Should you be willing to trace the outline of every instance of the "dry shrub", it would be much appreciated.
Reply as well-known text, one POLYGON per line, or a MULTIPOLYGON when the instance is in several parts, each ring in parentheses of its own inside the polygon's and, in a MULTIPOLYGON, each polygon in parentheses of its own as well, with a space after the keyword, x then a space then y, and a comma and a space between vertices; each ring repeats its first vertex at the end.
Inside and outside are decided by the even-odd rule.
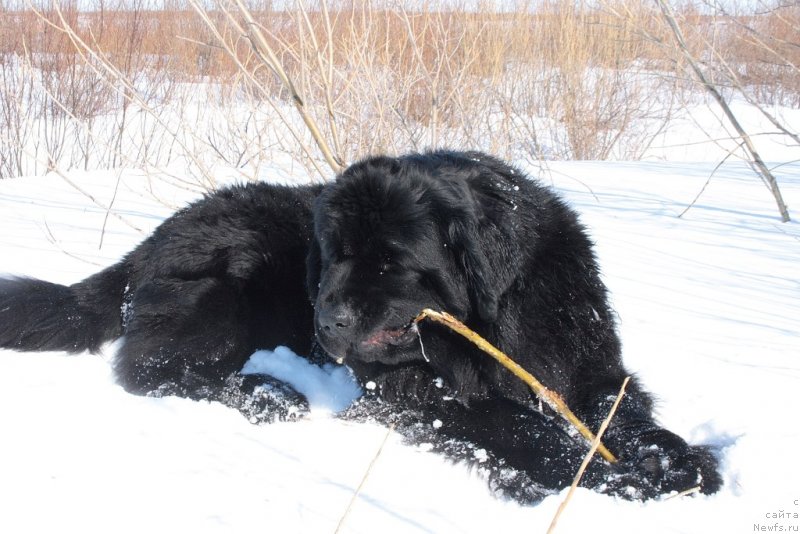
MULTIPOLYGON (((672 117, 677 96, 692 88, 684 79, 680 57, 663 44, 669 40, 655 6, 629 0, 548 0, 508 3, 434 3, 352 0, 305 0, 286 10, 285 3, 251 2, 252 15, 339 159, 346 162, 376 151, 393 153, 443 146, 484 149, 509 158, 636 159, 672 117)), ((274 72, 265 66, 235 26, 242 22, 231 0, 203 1, 206 23, 195 13, 195 0, 61 0, 59 15, 48 0, 0 3, 0 177, 43 172, 53 167, 163 166, 184 158, 208 174, 215 161, 241 168, 251 177, 272 151, 284 152, 316 172, 325 175, 319 154, 297 148, 311 142, 291 110, 289 93, 274 72), (75 49, 74 36, 86 43, 91 51, 75 49)), ((728 85, 733 72, 755 101, 800 104, 798 6, 774 2, 734 13, 685 2, 679 11, 693 54, 716 66, 716 58, 729 68, 715 71, 713 77, 728 85)))
POLYGON ((754 13, 739 16, 729 13, 724 13, 726 30, 720 49, 726 62, 735 67, 734 71, 739 83, 753 93, 755 99, 762 103, 800 107, 800 4, 793 2, 784 2, 773 1, 757 3, 754 13))
MULTIPOLYGON (((335 140, 345 161, 370 152, 407 150, 450 145, 480 147, 510 157, 604 159, 610 156, 636 158, 647 143, 647 131, 659 131, 652 123, 670 116, 670 103, 664 101, 662 87, 673 82, 647 73, 658 48, 638 36, 633 25, 588 2, 549 1, 535 5, 517 5, 515 10, 472 10, 450 4, 447 10, 399 4, 389 9, 371 2, 350 2, 329 7, 328 23, 323 9, 274 13, 263 11, 254 13, 304 99, 321 104, 331 94, 342 139, 335 140), (327 66, 319 64, 319 57, 326 57, 327 66)), ((280 87, 263 68, 258 82, 272 95, 280 94, 280 87)), ((324 109, 317 114, 321 124, 326 124, 324 109)), ((239 59, 250 68, 258 68, 258 64, 239 59)), ((637 3, 628 12, 642 12, 637 3)), ((229 33, 232 48, 238 36, 229 33)))

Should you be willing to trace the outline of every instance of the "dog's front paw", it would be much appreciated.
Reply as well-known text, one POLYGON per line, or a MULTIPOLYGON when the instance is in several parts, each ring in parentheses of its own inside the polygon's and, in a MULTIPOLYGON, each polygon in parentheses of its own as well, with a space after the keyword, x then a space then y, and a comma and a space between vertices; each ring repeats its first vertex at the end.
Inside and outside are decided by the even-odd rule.
POLYGON ((225 386, 218 400, 224 404, 238 409, 251 423, 258 424, 269 423, 281 421, 294 421, 308 416, 310 412, 307 399, 290 386, 274 378, 264 375, 233 375, 226 380, 225 386))
POLYGON ((625 456, 623 461, 635 472, 640 474, 661 494, 678 493, 698 488, 701 493, 712 494, 718 491, 722 485, 722 478, 718 470, 718 461, 708 448, 688 445, 679 437, 665 430, 661 429, 648 435, 638 437, 639 445, 625 456))

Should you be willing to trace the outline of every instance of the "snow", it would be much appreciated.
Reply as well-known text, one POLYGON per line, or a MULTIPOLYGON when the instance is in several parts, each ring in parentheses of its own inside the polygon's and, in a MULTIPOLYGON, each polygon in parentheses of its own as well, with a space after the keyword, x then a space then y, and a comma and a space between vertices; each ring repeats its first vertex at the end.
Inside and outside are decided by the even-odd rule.
MULTIPOLYGON (((800 346, 800 224, 780 222, 770 194, 745 164, 731 160, 715 171, 716 162, 554 162, 524 169, 560 190, 590 228, 620 322, 626 363, 659 398, 659 420, 691 441, 718 447, 726 486, 719 494, 643 503, 623 502, 579 488, 560 520, 557 532, 748 532, 779 524, 785 531, 800 530, 799 480, 800 346), (678 219, 712 174, 711 181, 695 206, 678 219)), ((328 417, 359 393, 344 368, 316 368, 281 348, 255 354, 245 369, 284 377, 311 398, 312 417, 298 422, 257 426, 222 405, 177 398, 146 398, 129 395, 113 382, 108 366, 113 344, 102 355, 24 354, 0 350, 0 533, 45 532, 333 532, 387 431, 375 425, 347 423, 328 417)), ((196 191, 166 177, 127 171, 68 173, 70 181, 93 196, 93 202, 58 175, 0 180, 0 270, 70 284, 117 260, 178 206, 197 196, 196 191), (111 203, 121 219, 105 212, 111 203)), ((343 532, 418 532, 457 533, 546 530, 565 492, 530 508, 494 498, 479 475, 391 434, 343 527, 343 532)), ((800 163, 775 168, 789 206, 800 207, 800 163)))
MULTIPOLYGON (((719 106, 714 104, 709 95, 699 96, 695 95, 694 102, 689 102, 677 110, 660 135, 656 136, 642 154, 642 159, 661 161, 700 161, 717 163, 730 155, 735 159, 746 158, 745 151, 735 131, 719 106)), ((765 161, 796 161, 800 155, 800 147, 790 141, 788 137, 778 132, 776 127, 756 108, 740 97, 732 97, 729 102, 731 109, 765 161)), ((800 110, 779 105, 766 106, 765 110, 785 125, 796 125, 800 119, 800 110)), ((616 146, 614 152, 625 152, 625 146, 616 146)))
POLYGON ((319 367, 299 356, 285 346, 277 346, 274 351, 260 350, 253 354, 242 370, 242 374, 264 374, 269 375, 289 384, 297 391, 305 396, 308 401, 310 410, 313 415, 337 413, 343 411, 363 394, 351 372, 344 366, 329 364, 319 367))

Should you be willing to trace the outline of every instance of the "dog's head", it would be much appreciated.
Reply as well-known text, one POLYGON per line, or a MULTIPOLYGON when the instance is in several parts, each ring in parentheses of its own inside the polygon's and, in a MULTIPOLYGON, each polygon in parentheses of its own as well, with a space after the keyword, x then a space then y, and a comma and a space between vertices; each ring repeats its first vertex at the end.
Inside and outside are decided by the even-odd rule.
MULTIPOLYGON (((510 266, 497 265, 486 256, 486 244, 491 238, 480 233, 485 230, 484 214, 469 185, 470 169, 442 170, 423 165, 411 158, 374 158, 354 165, 326 188, 317 200, 314 213, 315 230, 307 264, 309 294, 315 307, 315 328, 319 343, 332 357, 393 364, 423 358, 414 331, 410 326, 412 319, 424 308, 447 310, 457 316, 488 322, 494 321, 498 312, 498 300, 511 283, 510 266)), ((491 243, 502 248, 503 243, 491 243)))

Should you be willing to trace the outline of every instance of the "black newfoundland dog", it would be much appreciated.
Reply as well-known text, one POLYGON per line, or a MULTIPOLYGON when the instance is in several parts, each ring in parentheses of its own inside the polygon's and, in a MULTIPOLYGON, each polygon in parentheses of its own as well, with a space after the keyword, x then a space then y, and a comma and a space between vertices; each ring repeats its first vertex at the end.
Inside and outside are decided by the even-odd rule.
MULTIPOLYGON (((350 367, 367 394, 341 416, 391 423, 412 442, 424 443, 454 459, 470 462, 485 474, 494 492, 532 503, 570 483, 588 447, 519 380, 460 337, 435 324, 423 322, 417 332, 409 323, 425 307, 450 311, 561 395, 585 424, 595 431, 606 415, 627 372, 623 366, 615 324, 590 241, 574 213, 550 191, 501 161, 480 153, 435 152, 394 158, 376 156, 353 165, 327 186, 287 187, 263 184, 232 187, 210 195, 168 218, 153 234, 117 264, 70 287, 29 279, 0 279, 0 347, 28 351, 97 351, 104 342, 123 337, 114 365, 118 381, 132 394, 175 395, 218 400, 262 421, 288 416, 287 406, 304 402, 293 389, 268 377, 241 376, 237 373, 254 350, 284 345, 311 358, 333 358, 350 367)), ((706 449, 690 445, 653 421, 651 397, 633 381, 603 441, 621 460, 613 466, 595 458, 582 483, 605 493, 638 499, 698 487, 712 494, 722 485, 715 457, 706 449)))

